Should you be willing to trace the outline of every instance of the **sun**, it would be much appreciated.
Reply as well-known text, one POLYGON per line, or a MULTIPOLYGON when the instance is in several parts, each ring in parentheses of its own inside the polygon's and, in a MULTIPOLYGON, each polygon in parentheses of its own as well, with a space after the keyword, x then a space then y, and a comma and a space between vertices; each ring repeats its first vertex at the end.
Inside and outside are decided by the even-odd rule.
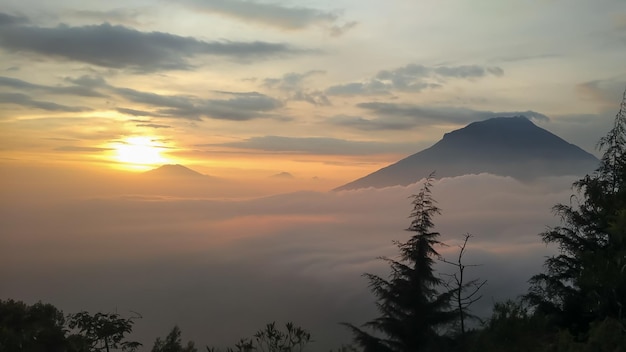
POLYGON ((114 144, 113 148, 115 152, 114 158, 120 163, 125 164, 125 168, 140 170, 146 170, 157 164, 168 163, 167 159, 161 155, 164 148, 164 146, 158 142, 156 138, 142 136, 138 137, 129 137, 121 141, 114 144))

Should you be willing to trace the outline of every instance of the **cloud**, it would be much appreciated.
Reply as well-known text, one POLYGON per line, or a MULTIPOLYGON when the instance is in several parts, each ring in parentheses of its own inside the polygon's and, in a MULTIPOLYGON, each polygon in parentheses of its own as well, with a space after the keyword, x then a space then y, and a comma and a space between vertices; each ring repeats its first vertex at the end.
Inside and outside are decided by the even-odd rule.
POLYGON ((54 149, 54 150, 58 151, 73 152, 98 152, 112 150, 111 148, 88 147, 72 146, 62 146, 54 149))
MULTIPOLYGON (((199 121, 203 118, 242 121, 259 118, 283 118, 272 113, 283 106, 283 102, 279 100, 257 92, 212 92, 226 98, 202 98, 190 95, 164 95, 128 88, 112 86, 101 77, 85 75, 77 78, 68 77, 63 80, 72 84, 71 86, 49 86, 30 83, 22 80, 0 76, 0 86, 27 91, 49 94, 61 94, 91 97, 109 97, 101 92, 106 92, 130 102, 141 104, 154 109, 141 109, 121 107, 115 107, 116 112, 132 116, 147 116, 169 118, 179 118, 199 121)), ((17 93, 0 93, 0 103, 13 104, 53 111, 79 112, 92 110, 91 108, 66 106, 55 103, 34 100, 25 94, 17 93)))
MULTIPOLYGON (((35 173, 47 179, 45 184, 29 173, 32 184, 25 181, 29 177, 9 177, 12 191, 21 192, 18 182, 31 191, 22 194, 19 202, 12 201, 9 193, 0 202, 0 219, 4 230, 0 235, 5 253, 0 259, 0 297, 18 297, 26 301, 45 299, 69 313, 84 309, 92 311, 139 311, 145 318, 134 325, 133 338, 147 345, 176 324, 199 345, 231 345, 241 337, 250 335, 268 321, 292 321, 312 331, 315 342, 310 346, 316 350, 331 350, 351 341, 350 332, 337 325, 340 320, 360 324, 377 315, 374 298, 361 274, 365 272, 387 275, 389 267, 376 257, 398 255, 392 241, 408 239, 409 195, 417 192, 419 185, 330 193, 302 192, 248 200, 218 200, 191 198, 147 196, 129 196, 117 190, 112 194, 99 183, 92 186, 106 196, 94 196, 83 190, 77 199, 77 187, 85 188, 85 179, 66 171, 56 179, 49 173, 35 173), (40 189, 54 186, 62 196, 42 200, 40 189)), ((553 248, 546 248, 537 234, 558 223, 549 210, 555 203, 569 201, 571 178, 553 178, 526 185, 509 178, 487 175, 474 175, 436 181, 432 192, 444 213, 433 220, 447 247, 438 247, 439 252, 450 259, 457 255, 455 246, 466 232, 474 234, 467 249, 465 263, 481 265, 467 270, 468 278, 479 277, 489 282, 482 292, 484 298, 472 308, 484 317, 493 303, 525 292, 528 278, 540 271, 545 256, 555 252, 553 248)), ((164 183, 158 189, 170 188, 176 185, 164 183)), ((450 267, 438 265, 439 272, 450 267)))
POLYGON ((621 101, 622 95, 626 87, 626 76, 623 75, 609 79, 587 81, 579 84, 576 87, 577 92, 587 99, 595 100, 597 102, 608 107, 613 107, 621 101))
POLYGON ((69 106, 58 104, 53 102, 41 101, 32 99, 31 97, 25 94, 17 93, 0 93, 0 104, 12 104, 30 108, 34 108, 43 110, 47 111, 62 112, 80 112, 91 111, 91 109, 87 107, 73 106, 69 106))
POLYGON ((155 114, 151 112, 140 110, 125 108, 116 108, 116 111, 123 114, 133 116, 154 116, 155 114))
POLYGON ((332 105, 331 101, 328 98, 323 92, 317 91, 306 91, 300 90, 292 94, 289 99, 296 101, 304 101, 316 106, 328 106, 332 105))
POLYGON ((337 115, 327 119, 325 122, 338 126, 350 127, 356 129, 366 131, 393 130, 404 130, 416 127, 419 123, 413 119, 397 118, 385 118, 367 119, 359 116, 337 115))
POLYGON ((443 77, 464 78, 474 78, 483 77, 489 74, 496 76, 502 76, 505 72, 499 67, 489 67, 485 68, 480 66, 474 65, 465 65, 461 66, 454 66, 456 67, 443 66, 435 67, 433 70, 434 73, 443 77))
POLYGON ((263 81, 263 86, 267 88, 280 90, 289 94, 288 100, 300 101, 304 101, 317 106, 329 106, 331 103, 327 96, 323 92, 316 90, 310 90, 303 88, 303 84, 307 78, 326 73, 326 71, 318 70, 313 70, 301 73, 292 72, 284 74, 282 77, 276 78, 265 78, 263 81))
POLYGON ((27 18, 20 16, 15 16, 0 12, 0 26, 17 25, 25 24, 29 22, 27 18))
POLYGON ((358 107, 380 116, 385 116, 369 119, 357 116, 351 116, 339 115, 326 120, 331 124, 339 126, 351 127, 356 129, 368 131, 379 130, 399 130, 421 126, 434 123, 447 123, 464 124, 476 121, 497 117, 525 116, 530 119, 544 122, 550 120, 546 115, 533 111, 520 111, 498 112, 474 110, 466 108, 452 107, 433 107, 399 103, 366 102, 357 104, 358 107))
POLYGON ((391 91, 394 87, 379 80, 371 80, 367 82, 355 82, 336 85, 329 87, 324 91, 326 95, 335 96, 369 95, 391 95, 390 89, 391 91))
POLYGON ((125 108, 115 108, 119 112, 133 116, 148 116, 172 118, 179 118, 199 121, 204 117, 214 119, 237 121, 244 121, 259 118, 278 118, 270 113, 284 105, 281 101, 257 92, 214 92, 230 98, 224 99, 208 99, 185 95, 163 95, 126 88, 116 87, 107 85, 108 89, 128 101, 138 103, 157 108, 153 111, 140 110, 125 108))
POLYGON ((393 91, 418 92, 429 89, 441 88, 446 81, 450 79, 472 79, 481 78, 490 75, 499 77, 503 75, 504 71, 499 67, 486 67, 475 65, 447 66, 426 66, 418 64, 410 64, 391 70, 381 70, 373 77, 361 82, 353 82, 331 86, 324 91, 327 95, 389 95, 393 91))
MULTIPOLYGON (((226 57, 232 60, 242 62, 297 53, 299 51, 285 44, 258 41, 248 42, 220 41, 206 42, 190 37, 184 37, 162 32, 143 32, 123 26, 105 24, 74 27, 65 25, 49 28, 21 25, 5 25, 0 33, 0 46, 8 51, 32 53, 46 57, 82 62, 107 68, 128 69, 139 72, 153 72, 163 70, 186 70, 192 67, 189 59, 202 55, 226 57)), ((16 21, 4 19, 12 24, 16 21)))
POLYGON ((551 59, 560 57, 562 55, 546 53, 544 54, 521 54, 513 55, 499 56, 494 58, 493 61, 500 62, 514 62, 525 61, 545 59, 551 59))
POLYGON ((81 87, 86 88, 91 88, 106 87, 107 85, 105 79, 99 76, 91 75, 83 75, 76 78, 70 77, 66 77, 65 80, 81 87))
POLYGON ((83 84, 68 86, 50 86, 30 83, 25 81, 13 78, 0 76, 0 86, 2 86, 20 90, 37 92, 47 94, 67 95, 89 97, 105 97, 107 96, 83 84))
POLYGON ((246 149, 252 149, 275 152, 286 152, 328 155, 365 155, 391 153, 404 152, 414 147, 414 145, 401 143, 391 143, 371 141, 351 141, 342 139, 319 137, 305 137, 299 138, 295 137, 273 136, 263 136, 261 137, 253 137, 242 141, 219 144, 223 146, 246 149))
POLYGON ((613 18, 614 25, 616 29, 626 31, 626 12, 622 12, 624 13, 619 13, 614 15, 613 18))
POLYGON ((139 123, 141 124, 137 124, 136 127, 146 127, 158 129, 163 128, 171 128, 171 126, 167 125, 151 123, 139 123))
POLYGON ((278 100, 257 92, 218 92, 231 98, 225 99, 206 99, 190 96, 172 96, 143 92, 128 88, 111 88, 117 94, 130 101, 156 107, 155 113, 149 113, 142 111, 130 109, 118 108, 118 111, 135 116, 150 116, 176 118, 180 118, 192 120, 199 120, 203 117, 225 120, 238 121, 244 121, 259 118, 277 117, 270 113, 284 105, 278 100))
POLYGON ((331 36, 336 37, 342 36, 345 33, 358 25, 358 22, 354 21, 353 21, 340 25, 334 25, 330 28, 329 32, 331 36))
POLYGON ((320 70, 311 70, 304 73, 290 72, 285 74, 281 77, 277 78, 266 78, 263 80, 263 84, 265 87, 278 89, 283 90, 291 90, 300 88, 303 82, 309 77, 326 73, 326 71, 320 70))
POLYGON ((70 14, 75 17, 83 18, 100 22, 109 22, 120 23, 130 25, 136 25, 140 24, 139 19, 149 11, 147 8, 139 9, 119 8, 106 11, 80 10, 71 11, 70 14))
POLYGON ((300 30, 315 26, 321 26, 328 29, 330 36, 339 36, 355 26, 357 22, 340 23, 340 14, 336 12, 329 12, 307 7, 288 7, 275 3, 265 3, 253 1, 235 0, 189 0, 186 2, 195 8, 211 13, 215 13, 242 21, 246 23, 254 23, 285 30, 300 30))

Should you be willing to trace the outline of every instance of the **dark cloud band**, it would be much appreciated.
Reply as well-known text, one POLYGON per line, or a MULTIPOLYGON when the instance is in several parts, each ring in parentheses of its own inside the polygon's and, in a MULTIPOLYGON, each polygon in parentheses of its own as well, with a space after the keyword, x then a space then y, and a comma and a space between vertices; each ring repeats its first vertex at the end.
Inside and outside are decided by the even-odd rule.
POLYGON ((222 41, 204 42, 191 37, 184 37, 162 32, 143 32, 123 26, 114 26, 107 23, 98 25, 75 27, 65 25, 49 28, 21 25, 16 17, 0 14, 0 22, 5 24, 0 32, 0 47, 11 51, 26 52, 49 57, 72 60, 109 68, 126 68, 141 72, 150 72, 175 69, 184 70, 193 67, 189 60, 195 56, 204 55, 227 57, 242 62, 302 52, 286 44, 257 41, 248 42, 222 41))

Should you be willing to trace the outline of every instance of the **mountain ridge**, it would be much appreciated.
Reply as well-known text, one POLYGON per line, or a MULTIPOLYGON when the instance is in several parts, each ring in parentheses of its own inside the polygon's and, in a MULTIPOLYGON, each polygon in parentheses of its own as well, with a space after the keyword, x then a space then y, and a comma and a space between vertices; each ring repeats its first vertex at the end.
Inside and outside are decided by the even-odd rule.
POLYGON ((593 171, 598 163, 598 158, 548 131, 535 125, 527 117, 517 116, 515 117, 499 117, 471 123, 464 127, 444 134, 443 138, 430 147, 418 152, 365 176, 334 189, 336 191, 373 187, 378 188, 397 185, 407 185, 415 182, 435 171, 438 178, 459 176, 469 174, 489 173, 526 180, 544 176, 577 175, 593 171))
POLYGON ((142 174, 149 176, 158 177, 166 177, 189 178, 196 178, 196 179, 213 177, 208 175, 202 174, 198 172, 180 164, 165 164, 154 169, 146 171, 142 174))

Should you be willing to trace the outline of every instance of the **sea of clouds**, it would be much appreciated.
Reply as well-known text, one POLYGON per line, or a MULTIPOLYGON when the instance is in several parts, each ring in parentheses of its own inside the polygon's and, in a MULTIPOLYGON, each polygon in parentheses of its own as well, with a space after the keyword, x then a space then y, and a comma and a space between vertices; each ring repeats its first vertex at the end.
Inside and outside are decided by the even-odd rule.
MULTIPOLYGON (((339 322, 362 323, 376 316, 374 299, 362 274, 366 272, 387 275, 389 267, 377 257, 397 255, 393 240, 405 241, 411 233, 403 230, 410 224, 411 194, 418 193, 421 183, 408 186, 338 192, 300 192, 242 200, 216 199, 133 194, 56 196, 38 200, 35 192, 14 193, 0 203, 0 299, 13 298, 32 303, 40 300, 54 304, 68 313, 81 310, 117 312, 125 316, 138 312, 144 317, 136 322, 133 337, 149 348, 157 336, 164 336, 176 323, 182 328, 184 339, 192 339, 203 349, 205 344, 219 346, 233 345, 240 337, 250 336, 267 322, 293 322, 311 331, 314 339, 312 350, 327 350, 350 342, 350 334, 339 322)), ((529 277, 541 271, 544 258, 556 250, 541 243, 540 233, 559 222, 550 209, 558 202, 570 204, 574 177, 553 177, 524 184, 511 178, 482 174, 436 180, 432 193, 443 213, 434 219, 445 245, 437 249, 449 260, 455 260, 464 234, 472 233, 464 263, 479 265, 467 269, 468 277, 487 280, 481 300, 473 306, 475 313, 486 317, 493 303, 525 293, 529 277)), ((444 263, 437 263, 438 273, 452 272, 454 268, 444 263)))

